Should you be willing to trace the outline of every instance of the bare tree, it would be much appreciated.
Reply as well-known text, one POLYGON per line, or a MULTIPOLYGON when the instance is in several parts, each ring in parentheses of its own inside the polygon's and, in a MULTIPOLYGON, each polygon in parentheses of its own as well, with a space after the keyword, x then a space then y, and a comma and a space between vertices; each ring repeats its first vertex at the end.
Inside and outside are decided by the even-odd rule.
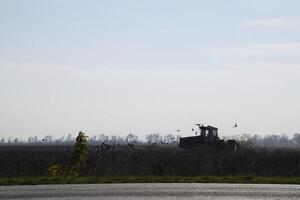
POLYGON ((52 143, 53 141, 53 137, 50 135, 46 135, 44 139, 44 142, 47 143, 52 143))
POLYGON ((154 134, 152 134, 146 135, 146 139, 148 143, 160 143, 162 141, 161 138, 160 134, 158 133, 154 134))

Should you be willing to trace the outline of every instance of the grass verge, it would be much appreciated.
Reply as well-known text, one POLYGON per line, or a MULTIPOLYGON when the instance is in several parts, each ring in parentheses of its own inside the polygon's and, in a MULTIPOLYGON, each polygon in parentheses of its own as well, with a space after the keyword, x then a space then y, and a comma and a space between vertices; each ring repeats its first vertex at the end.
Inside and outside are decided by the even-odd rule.
POLYGON ((300 184, 300 177, 273 177, 251 176, 114 176, 96 177, 92 176, 78 177, 52 177, 29 177, 7 178, 0 178, 0 185, 28 185, 51 184, 79 184, 102 183, 240 183, 263 184, 300 184))

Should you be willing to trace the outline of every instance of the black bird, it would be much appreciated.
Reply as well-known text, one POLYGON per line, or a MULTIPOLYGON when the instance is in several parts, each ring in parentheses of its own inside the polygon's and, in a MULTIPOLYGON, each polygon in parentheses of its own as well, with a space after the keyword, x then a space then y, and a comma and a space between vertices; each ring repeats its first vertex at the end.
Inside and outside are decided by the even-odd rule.
POLYGON ((233 128, 237 128, 238 126, 236 122, 233 128))

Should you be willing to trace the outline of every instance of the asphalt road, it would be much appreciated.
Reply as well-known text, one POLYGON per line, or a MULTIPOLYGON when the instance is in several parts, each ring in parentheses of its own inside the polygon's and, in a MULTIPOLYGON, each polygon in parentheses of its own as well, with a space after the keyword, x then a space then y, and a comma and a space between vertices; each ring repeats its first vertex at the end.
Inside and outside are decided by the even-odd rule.
POLYGON ((237 199, 273 199, 300 199, 300 185, 273 185, 267 184, 263 185, 259 184, 175 184, 162 184, 89 184, 67 185, 48 185, 26 186, 0 186, 0 199, 42 199, 61 200, 94 199, 118 199, 126 200, 137 199, 141 200, 164 199, 184 199, 188 200, 203 199, 203 200, 214 199, 230 200, 237 199))

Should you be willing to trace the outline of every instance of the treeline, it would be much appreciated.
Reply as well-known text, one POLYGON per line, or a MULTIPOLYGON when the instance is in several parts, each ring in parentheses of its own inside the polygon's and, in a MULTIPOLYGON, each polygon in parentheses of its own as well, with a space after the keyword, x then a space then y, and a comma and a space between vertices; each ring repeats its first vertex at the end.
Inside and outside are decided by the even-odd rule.
MULTIPOLYGON (((144 138, 140 138, 136 135, 132 134, 129 134, 125 136, 121 136, 101 134, 92 136, 88 138, 88 144, 93 145, 98 145, 104 143, 110 145, 117 144, 121 145, 134 143, 137 144, 178 144, 179 142, 180 135, 166 134, 168 135, 162 135, 158 133, 153 134, 149 134, 144 138)), ((225 137, 225 139, 235 139, 239 143, 247 145, 266 147, 285 147, 300 148, 300 134, 296 133, 291 137, 284 135, 267 135, 263 136, 246 134, 238 135, 237 136, 225 137)), ((74 144, 76 138, 69 134, 60 138, 55 138, 51 135, 47 135, 44 137, 39 138, 36 136, 30 137, 26 140, 20 140, 17 138, 12 139, 12 137, 6 138, 1 138, 0 145, 14 145, 18 144, 41 145, 59 145, 74 144)))
MULTIPOLYGON (((182 149, 175 145, 170 144, 168 145, 157 144, 137 145, 132 146, 124 145, 113 145, 108 148, 102 145, 87 145, 86 156, 78 174, 86 176, 116 176, 145 175, 187 175, 191 176, 196 175, 249 175, 272 176, 300 176, 300 151, 296 149, 280 148, 275 149, 271 148, 245 147, 240 144, 235 152, 231 146, 208 146, 204 145, 193 149, 182 149)), ((74 156, 74 145, 2 145, 0 148, 0 177, 22 177, 45 176, 65 176, 67 171, 70 166, 70 162, 74 156)))
POLYGON ((296 148, 300 148, 300 134, 298 133, 297 133, 292 136, 294 137, 289 137, 285 135, 278 135, 272 134, 274 135, 268 135, 262 136, 256 135, 244 134, 236 136, 230 137, 235 139, 240 143, 250 145, 258 146, 263 147, 283 147, 296 148))
MULTIPOLYGON (((95 135, 88 138, 88 144, 95 145, 104 143, 112 145, 113 144, 117 144, 122 145, 131 143, 140 144, 146 143, 147 144, 173 144, 179 142, 180 135, 174 135, 170 134, 162 135, 158 133, 145 135, 145 138, 140 139, 138 136, 131 133, 125 136, 109 135, 103 134, 95 135)), ((12 137, 7 138, 9 139, 2 138, 0 144, 5 145, 27 144, 32 145, 56 145, 63 144, 61 145, 71 144, 75 144, 75 137, 71 134, 69 134, 60 138, 54 138, 53 136, 49 135, 40 138, 36 136, 30 137, 26 140, 20 140, 17 138, 12 139, 12 137)))

